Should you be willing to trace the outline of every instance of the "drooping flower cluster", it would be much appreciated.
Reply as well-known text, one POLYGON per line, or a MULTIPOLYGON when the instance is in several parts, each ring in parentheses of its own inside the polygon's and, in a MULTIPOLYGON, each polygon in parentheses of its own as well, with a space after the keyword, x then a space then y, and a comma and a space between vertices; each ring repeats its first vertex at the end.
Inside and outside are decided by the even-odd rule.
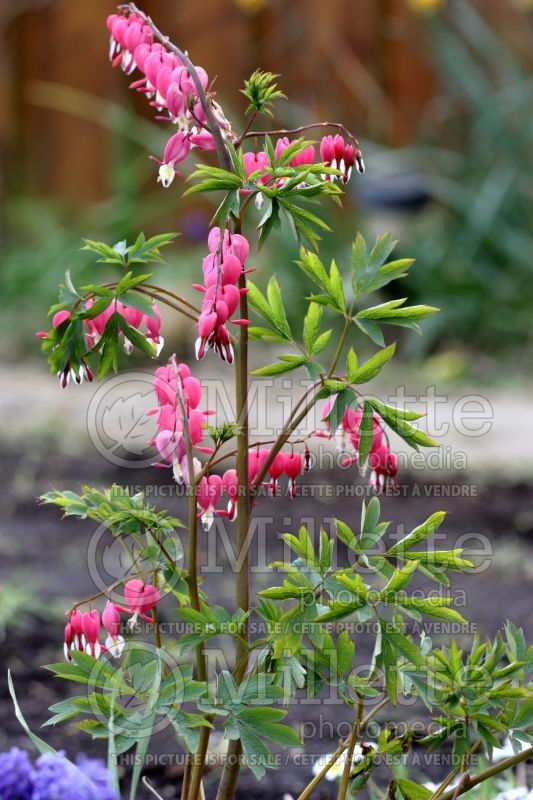
POLYGON ((235 325, 248 325, 248 320, 233 317, 240 304, 241 294, 247 290, 238 286, 249 252, 248 240, 240 234, 232 234, 226 229, 222 240, 219 227, 213 227, 210 232, 208 238, 209 255, 203 259, 202 269, 204 280, 204 284, 194 284, 195 288, 204 294, 201 310, 197 325, 199 334, 196 344, 196 357, 202 360, 207 350, 212 349, 225 362, 232 364, 234 355, 227 323, 230 322, 235 325))
MULTIPOLYGON (((87 340, 89 345, 93 346, 98 343, 111 316, 116 312, 124 318, 128 325, 143 334, 148 341, 152 344, 157 356, 161 351, 164 341, 160 334, 161 324, 161 314, 155 303, 151 308, 153 317, 133 307, 124 305, 118 301, 112 301, 109 306, 96 316, 92 318, 83 320, 88 330, 87 340)), ((124 335, 124 351, 129 355, 133 350, 133 344, 124 335)), ((85 304, 85 308, 90 309, 94 304, 94 300, 90 299, 85 304)))
MULTIPOLYGON (((67 361, 63 369, 57 373, 61 385, 64 389, 68 385, 71 379, 80 386, 84 378, 90 382, 93 380, 93 372, 83 358, 81 358, 79 371, 73 369, 70 361, 67 361)), ((67 320, 71 317, 71 312, 67 310, 62 310, 55 313, 52 318, 52 330, 59 328, 67 320)), ((49 335, 49 331, 39 331, 35 333, 37 337, 44 340, 49 335)))
POLYGON ((129 614, 128 626, 131 630, 140 618, 149 623, 153 622, 152 617, 147 614, 155 608, 161 597, 159 589, 152 584, 148 584, 137 578, 133 578, 124 585, 124 605, 117 605, 108 600, 101 616, 97 608, 82 612, 77 609, 71 610, 64 632, 64 654, 67 661, 72 661, 72 651, 85 652, 97 659, 104 651, 115 657, 120 656, 125 646, 125 639, 120 635, 121 625, 121 613, 129 614), (102 623, 108 635, 103 646, 99 643, 102 623))
MULTIPOLYGON (((352 171, 354 164, 359 173, 364 173, 365 168, 361 152, 353 146, 350 142, 346 143, 341 135, 329 135, 322 138, 320 146, 320 153, 322 161, 329 167, 337 169, 341 172, 340 180, 344 183, 348 182, 351 176, 352 171)), ((333 175, 324 175, 323 180, 332 180, 337 177, 333 175)))
MULTIPOLYGON (((160 335, 161 325, 161 315, 157 305, 152 305, 152 315, 146 314, 139 310, 130 306, 126 306, 118 301, 113 300, 103 311, 91 318, 87 318, 83 321, 87 330, 86 340, 89 351, 97 345, 104 333, 105 328, 109 320, 114 313, 121 315, 130 327, 140 332, 153 347, 156 355, 160 353, 164 345, 164 338, 160 335)), ((93 373, 83 358, 80 358, 80 372, 71 369, 70 361, 65 366, 58 374, 62 388, 66 387, 72 378, 77 384, 81 384, 84 377, 89 381, 93 381, 93 373)), ((52 318, 52 329, 56 329, 72 317, 72 312, 66 309, 55 312, 52 318)), ((123 349, 129 355, 133 350, 133 345, 125 335, 121 334, 123 338, 123 349)), ((85 302, 84 308, 89 311, 93 306, 95 301, 91 298, 85 302)), ((48 331, 37 331, 36 336, 42 339, 47 339, 48 331)))
MULTIPOLYGON (((383 424, 378 414, 374 412, 372 423, 372 438, 368 458, 368 462, 372 471, 368 482, 378 491, 383 491, 389 481, 394 485, 398 469, 398 460, 396 454, 391 451, 384 440, 383 429, 383 424)), ((347 439, 353 450, 351 454, 346 453, 342 461, 342 466, 346 467, 358 463, 358 454, 360 443, 363 412, 359 409, 354 410, 349 408, 345 410, 339 426, 332 434, 327 420, 337 396, 333 395, 326 402, 322 408, 321 417, 325 422, 328 436, 334 435, 337 443, 337 451, 344 454, 346 450, 347 439)))
POLYGON ((76 757, 76 767, 66 759, 63 752, 42 754, 33 765, 27 752, 13 746, 8 752, 0 753, 0 797, 4 800, 56 800, 60 798, 69 798, 69 800, 118 800, 117 792, 111 786, 109 773, 101 759, 93 759, 81 754, 76 757))
MULTIPOLYGON (((322 138, 320 145, 320 159, 326 166, 340 171, 341 175, 322 174, 323 181, 341 180, 344 184, 349 181, 354 166, 362 174, 365 169, 361 151, 349 142, 345 143, 344 137, 338 135, 328 135, 322 138)), ((245 174, 248 181, 253 174, 253 184, 266 184, 270 179, 269 171, 271 164, 268 154, 264 151, 253 152, 249 151, 243 155, 245 174)), ((315 157, 315 147, 311 144, 305 147, 287 162, 289 167, 296 167, 314 163, 315 157)), ((285 150, 298 140, 290 141, 287 136, 277 140, 275 147, 275 156, 278 160, 285 150)), ((263 203, 263 195, 259 192, 254 200, 256 205, 259 209, 263 203)), ((278 178, 277 183, 281 186, 286 179, 278 178)), ((248 193, 251 189, 245 189, 241 192, 248 193)))
MULTIPOLYGON (((288 476, 288 493, 291 498, 296 497, 296 479, 304 467, 307 472, 309 466, 307 449, 305 460, 300 453, 292 451, 290 452, 278 452, 268 468, 269 481, 265 484, 271 495, 275 497, 279 492, 279 478, 283 475, 288 476)), ((265 448, 252 448, 249 452, 248 464, 249 476, 249 482, 253 485, 258 477, 262 472, 271 451, 265 448)))
MULTIPOLYGON (((165 148, 159 171, 159 179, 164 187, 169 187, 177 173, 176 166, 185 159, 193 146, 207 151, 214 149, 213 137, 205 127, 206 117, 193 76, 177 54, 168 51, 162 44, 155 42, 152 31, 138 15, 132 13, 127 15, 112 14, 107 20, 107 26, 111 36, 110 45, 110 58, 114 66, 119 66, 129 75, 137 68, 142 74, 142 78, 133 82, 130 87, 145 94, 160 115, 159 119, 170 121, 179 127, 179 131, 171 137, 165 148)), ((208 101, 222 131, 229 131, 230 127, 220 107, 213 99, 213 94, 209 92, 208 101)), ((208 75, 202 67, 194 67, 203 93, 207 92, 209 82, 208 75)))
MULTIPOLYGON (((213 412, 207 410, 201 411, 198 407, 201 401, 202 389, 200 382, 192 376, 189 367, 185 364, 176 362, 173 356, 166 366, 157 368, 155 372, 154 387, 159 406, 151 412, 156 418, 158 432, 152 443, 156 446, 165 466, 172 467, 175 480, 179 483, 189 484, 189 468, 186 449, 185 428, 186 423, 191 445, 200 452, 211 452, 210 448, 201 447, 208 416, 213 412)), ((201 466, 195 457, 194 462, 195 473, 200 470, 201 466)))
MULTIPOLYGON (((197 488, 198 517, 206 531, 210 529, 215 516, 227 517, 232 521, 236 518, 237 510, 238 482, 236 469, 228 469, 221 476, 214 474, 202 477, 197 488), (226 496, 228 500, 226 508, 217 507, 220 500, 226 496)), ((291 498, 295 497, 297 492, 296 479, 303 469, 307 470, 309 466, 308 452, 303 459, 302 454, 292 451, 277 453, 267 471, 269 480, 264 485, 272 497, 280 493, 279 479, 282 475, 286 475, 288 479, 288 493, 291 498)), ((248 462, 248 478, 250 487, 254 486, 264 467, 271 453, 270 449, 253 446, 249 449, 248 462)))

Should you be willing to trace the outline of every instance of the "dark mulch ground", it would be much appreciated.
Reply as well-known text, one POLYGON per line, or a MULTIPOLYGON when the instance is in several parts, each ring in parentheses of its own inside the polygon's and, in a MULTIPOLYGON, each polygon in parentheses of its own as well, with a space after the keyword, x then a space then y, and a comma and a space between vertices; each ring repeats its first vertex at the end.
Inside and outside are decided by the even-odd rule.
MULTIPOLYGON (((104 487, 113 481, 150 487, 161 494, 169 475, 159 470, 120 470, 97 459, 67 459, 59 454, 44 452, 37 447, 22 454, 5 453, 0 459, 5 473, 0 541, 0 580, 31 581, 35 599, 35 612, 46 619, 34 618, 22 630, 18 616, 11 618, 2 648, 2 673, 11 668, 23 710, 31 727, 36 731, 48 715, 47 707, 75 689, 55 679, 40 666, 61 659, 62 620, 58 614, 46 618, 48 609, 63 607, 96 591, 88 566, 92 562, 90 543, 95 527, 69 519, 61 522, 55 508, 38 508, 34 497, 52 487, 77 489, 81 481, 104 487)), ((441 507, 451 512, 444 528, 447 537, 438 546, 452 547, 464 533, 483 534, 496 551, 496 557, 489 557, 486 570, 475 574, 458 576, 453 585, 464 594, 466 607, 460 609, 467 618, 478 623, 481 634, 495 634, 507 617, 522 625, 531 639, 531 600, 533 512, 531 506, 531 487, 524 484, 512 485, 468 486, 459 497, 442 496, 442 480, 406 476, 401 496, 382 498, 383 517, 410 529, 441 507)), ((299 504, 284 498, 260 500, 255 515, 263 521, 256 536, 260 546, 251 550, 252 570, 261 560, 261 542, 269 560, 279 559, 283 552, 276 532, 297 528, 296 514, 312 519, 317 527, 334 514, 357 527, 362 498, 347 495, 336 499, 320 496, 321 488, 332 484, 331 475, 310 474, 301 482, 314 484, 315 491, 299 504)), ((312 753, 327 753, 335 749, 339 723, 346 722, 346 712, 338 705, 321 706, 307 703, 289 707, 288 723, 304 723, 304 734, 323 719, 323 733, 308 742, 312 753)), ((309 779, 311 768, 290 762, 275 772, 270 770, 261 784, 243 774, 238 798, 281 798, 286 791, 297 794, 309 779)), ((72 755, 80 751, 102 754, 102 748, 71 725, 45 729, 43 735, 54 746, 72 755)), ((26 738, 14 716, 4 677, 0 685, 0 751, 12 745, 27 746, 26 738)), ((214 601, 232 607, 234 582, 232 572, 206 574, 205 583, 214 601)), ((165 797, 177 797, 181 767, 147 768, 147 773, 165 797)), ((184 501, 173 495, 156 501, 179 516, 185 516, 184 501)), ((254 591, 280 581, 263 570, 253 570, 254 591)), ((421 717, 418 707, 406 707, 393 712, 397 722, 421 717)), ((153 753, 169 753, 169 730, 154 738, 153 753)), ((365 662, 372 644, 363 637, 357 643, 360 661, 365 662)), ((209 563, 206 547, 212 533, 204 537, 201 564, 209 563)), ((331 786, 326 783, 317 798, 333 797, 331 786)), ((172 605, 165 601, 161 618, 171 619, 172 605)), ((444 493, 449 495, 455 479, 448 477, 444 493)), ((218 560, 227 562, 227 555, 221 546, 218 560)), ((206 782, 208 797, 214 796, 209 777, 206 782)), ((347 482, 345 473, 336 477, 342 485, 347 482)), ((109 552, 111 565, 116 555, 109 552)))

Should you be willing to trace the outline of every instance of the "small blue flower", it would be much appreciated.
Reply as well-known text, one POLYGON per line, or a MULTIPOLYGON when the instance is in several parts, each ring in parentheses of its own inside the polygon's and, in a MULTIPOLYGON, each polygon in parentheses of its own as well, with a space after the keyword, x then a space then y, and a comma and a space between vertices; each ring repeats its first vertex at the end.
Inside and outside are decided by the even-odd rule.
POLYGON ((101 759, 90 758, 84 754, 79 754, 76 759, 76 763, 78 767, 91 781, 99 790, 99 795, 100 800, 117 800, 117 794, 110 784, 110 778, 108 770, 101 759))
POLYGON ((32 790, 32 775, 33 769, 27 752, 23 751, 16 747, 12 747, 7 753, 0 753, 0 796, 1 800, 31 800, 32 790))
POLYGON ((78 769, 64 757, 63 753, 54 754, 48 753, 40 756, 37 760, 33 780, 33 792, 30 800, 87 800, 117 800, 116 794, 109 785, 107 771, 101 762, 93 759, 82 759, 78 769))

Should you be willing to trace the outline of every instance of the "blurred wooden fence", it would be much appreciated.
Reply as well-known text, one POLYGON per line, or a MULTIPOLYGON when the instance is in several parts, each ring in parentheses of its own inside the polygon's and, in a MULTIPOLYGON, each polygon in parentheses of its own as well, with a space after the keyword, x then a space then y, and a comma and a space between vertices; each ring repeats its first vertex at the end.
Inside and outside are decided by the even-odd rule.
MULTIPOLYGON (((362 137, 372 137, 390 144, 409 143, 434 91, 434 79, 427 56, 428 40, 421 19, 409 9, 406 0, 146 0, 142 7, 213 76, 217 75, 216 88, 238 110, 238 91, 246 75, 257 66, 282 74, 281 86, 294 103, 283 108, 283 122, 290 124, 302 116, 343 120, 362 137)), ((0 0, 0 23, 5 45, 0 52, 0 144, 4 156, 7 188, 57 196, 73 203, 84 203, 106 196, 109 150, 107 133, 86 108, 79 115, 51 110, 45 82, 71 87, 70 103, 76 105, 76 91, 119 102, 127 93, 127 79, 108 65, 105 17, 115 9, 114 0, 0 0)), ((507 3, 502 0, 483 0, 484 9, 498 17, 507 3)), ((135 103, 141 113, 149 113, 142 102, 135 103)))

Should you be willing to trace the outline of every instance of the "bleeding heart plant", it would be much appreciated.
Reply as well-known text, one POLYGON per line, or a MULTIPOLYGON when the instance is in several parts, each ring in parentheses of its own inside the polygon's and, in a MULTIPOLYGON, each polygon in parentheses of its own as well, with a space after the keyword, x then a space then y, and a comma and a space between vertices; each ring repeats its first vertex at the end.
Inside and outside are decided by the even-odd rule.
POLYGON ((65 633, 65 662, 48 667, 58 676, 86 685, 87 694, 52 706, 54 723, 84 714, 79 726, 109 742, 110 764, 116 768, 119 754, 136 747, 130 797, 135 798, 149 738, 161 718, 168 721, 171 753, 179 742, 185 755, 181 800, 204 798, 203 779, 211 732, 221 727, 228 742, 217 791, 218 800, 232 799, 243 762, 259 780, 276 762, 266 743, 282 748, 302 747, 297 731, 281 722, 287 709, 273 707, 327 691, 345 706, 352 730, 298 796, 309 799, 323 777, 338 776, 340 800, 374 785, 379 798, 417 800, 455 798, 494 774, 494 769, 475 775, 470 771, 470 757, 483 749, 489 756, 500 735, 509 735, 516 754, 498 764, 502 770, 531 755, 531 694, 525 683, 533 658, 521 631, 509 622, 494 642, 474 640, 461 650, 452 640, 437 648, 426 634, 416 641, 407 626, 428 617, 445 632, 467 623, 452 605, 449 574, 473 567, 459 549, 437 550, 428 541, 445 519, 439 511, 395 543, 388 542, 377 496, 364 505, 357 531, 336 519, 333 538, 323 529, 315 541, 305 525, 281 537, 294 556, 267 569, 285 575, 282 584, 261 588, 257 604, 251 605, 249 552, 255 505, 261 495, 276 503, 285 492, 296 504, 319 445, 335 438, 342 466, 370 472, 370 483, 376 494, 394 487, 399 465, 388 438, 390 429, 414 449, 436 445, 416 423, 421 414, 387 405, 362 390, 392 358, 396 345, 384 345, 384 324, 414 329, 437 308, 405 305, 404 298, 371 305, 366 299, 410 270, 411 258, 389 259, 396 242, 386 233, 369 248, 360 233, 354 239, 350 271, 323 264, 318 255, 320 236, 330 228, 307 204, 339 199, 354 170, 364 173, 363 157, 355 136, 340 123, 319 122, 287 130, 255 130, 257 115, 272 116, 272 102, 283 97, 273 74, 256 71, 245 84, 247 120, 237 134, 216 99, 208 77, 132 3, 107 19, 112 64, 135 76, 131 88, 145 95, 157 117, 173 131, 159 160, 158 179, 166 189, 178 183, 178 166, 192 155, 208 155, 192 174, 188 193, 215 193, 219 198, 195 289, 201 294, 201 305, 156 284, 138 266, 162 262, 160 250, 175 238, 171 233, 112 246, 87 240, 83 247, 120 274, 115 281, 76 287, 69 275, 42 346, 63 386, 118 370, 119 351, 137 349, 156 359, 163 344, 159 306, 165 305, 195 324, 196 356, 221 359, 215 368, 233 377, 236 395, 234 418, 204 407, 202 382, 191 367, 170 355, 154 372, 154 449, 189 499, 187 526, 123 488, 49 492, 42 499, 75 516, 102 524, 123 543, 131 563, 126 576, 70 608, 65 633), (407 696, 421 699, 437 724, 421 742, 434 749, 451 740, 455 760, 450 774, 433 790, 397 774, 372 777, 380 763, 393 764, 414 746, 414 733, 397 731, 386 708, 407 696), (287 319, 282 288, 272 276, 263 292, 252 280, 251 241, 261 248, 283 223, 291 227, 300 246, 297 264, 307 305, 300 338, 287 319), (304 370, 310 383, 285 419, 278 437, 256 441, 249 428, 250 377, 276 379, 304 370), (234 611, 214 605, 202 586, 198 558, 199 520, 213 543, 223 524, 237 541, 234 611), (248 372, 248 348, 253 339, 266 351, 272 346, 289 348, 273 362, 248 372), (165 634, 158 615, 168 596, 178 602, 177 619, 187 632, 165 634), (363 627, 374 652, 366 668, 356 660, 351 624, 363 627), (222 636, 227 668, 208 666, 209 641, 222 636), (416 573, 437 582, 438 593, 405 592, 416 573), (357 357, 358 337, 367 337, 380 349, 362 364, 357 357), (154 635, 152 650, 137 636, 143 620, 154 635), (186 527, 187 563, 183 569, 178 529, 186 527), (374 716, 381 728, 371 744, 364 736, 374 716), (142 711, 118 700, 125 694, 145 705, 142 711), (319 146, 304 137, 308 131, 323 132, 319 146), (314 409, 319 408, 317 425, 305 426, 314 409), (101 622, 109 636, 100 642, 101 622), (261 635, 251 635, 250 618, 261 635))

